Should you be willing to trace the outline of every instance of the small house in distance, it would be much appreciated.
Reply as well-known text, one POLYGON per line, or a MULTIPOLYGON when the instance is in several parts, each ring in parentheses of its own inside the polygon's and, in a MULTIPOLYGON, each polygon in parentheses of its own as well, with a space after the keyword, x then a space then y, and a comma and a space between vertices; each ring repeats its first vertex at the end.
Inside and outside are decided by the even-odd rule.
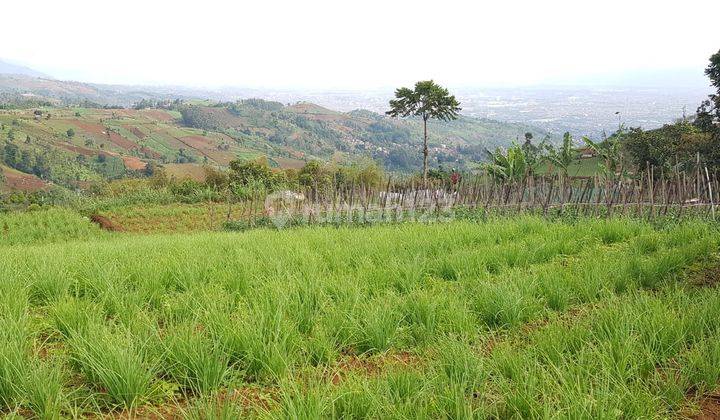
POLYGON ((593 149, 589 147, 584 147, 577 150, 580 159, 587 159, 592 158, 597 156, 597 152, 593 149))

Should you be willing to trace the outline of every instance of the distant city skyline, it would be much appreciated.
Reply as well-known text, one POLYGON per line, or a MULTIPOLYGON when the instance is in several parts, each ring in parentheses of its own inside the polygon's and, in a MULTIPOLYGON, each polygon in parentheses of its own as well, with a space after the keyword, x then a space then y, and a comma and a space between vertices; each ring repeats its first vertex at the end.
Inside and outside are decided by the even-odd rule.
POLYGON ((4 6, 4 31, 15 35, 0 45, 0 56, 60 79, 112 84, 179 85, 188 86, 317 89, 369 89, 407 85, 415 81, 432 78, 447 86, 608 85, 704 87, 702 71, 709 56, 720 48, 720 36, 713 38, 715 21, 720 14, 720 2, 708 0, 684 2, 629 1, 577 2, 567 0, 484 4, 452 0, 439 4, 420 1, 373 1, 351 4, 322 0, 304 2, 274 1, 245 3, 208 0, 193 8, 179 2, 129 0, 109 11, 103 4, 87 0, 60 2, 38 0, 34 2, 11 2, 4 6), (700 28, 709 28, 706 36, 700 28))

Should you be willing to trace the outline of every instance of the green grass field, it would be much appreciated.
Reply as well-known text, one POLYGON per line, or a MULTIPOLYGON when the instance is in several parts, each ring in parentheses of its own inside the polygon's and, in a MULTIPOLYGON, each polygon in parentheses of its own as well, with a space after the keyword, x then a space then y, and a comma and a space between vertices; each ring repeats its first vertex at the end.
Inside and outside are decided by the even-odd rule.
MULTIPOLYGON (((593 157, 591 158, 577 158, 568 168, 568 175, 574 177, 591 177, 597 175, 601 172, 599 166, 601 162, 598 157, 593 157)), ((542 164, 539 169, 539 173, 546 174, 552 172, 547 164, 542 164)))
MULTIPOLYGON (((660 228, 629 220, 583 220, 571 224, 526 217, 477 223, 408 224, 355 228, 312 228, 141 236, 90 232, 85 228, 66 228, 70 242, 56 243, 62 233, 37 236, 35 221, 13 222, 12 246, 0 246, 0 413, 10 416, 49 418, 110 416, 202 419, 251 417, 272 418, 662 418, 692 415, 700 398, 716 389, 720 378, 720 293, 705 270, 716 266, 720 236, 715 226, 690 222, 660 228)), ((63 226, 86 226, 66 214, 52 216, 63 226)), ((30 213, 3 219, 41 217, 30 213)))
POLYGON ((0 213, 0 248, 11 245, 62 242, 104 237, 108 233, 101 230, 98 226, 91 223, 89 219, 81 216, 73 211, 61 209, 49 209, 48 210, 20 213, 0 213))

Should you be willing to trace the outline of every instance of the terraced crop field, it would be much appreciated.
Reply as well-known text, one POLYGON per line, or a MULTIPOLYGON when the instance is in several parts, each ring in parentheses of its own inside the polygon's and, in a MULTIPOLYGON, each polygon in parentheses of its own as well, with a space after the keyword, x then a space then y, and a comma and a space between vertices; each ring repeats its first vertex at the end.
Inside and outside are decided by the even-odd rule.
POLYGON ((693 416, 706 406, 720 379, 720 292, 715 286, 719 236, 716 226, 692 221, 659 228, 629 220, 582 220, 571 224, 524 217, 479 223, 409 224, 353 228, 314 227, 281 231, 257 230, 240 233, 202 233, 175 235, 92 235, 65 243, 31 242, 0 246, 0 413, 22 417, 207 418, 665 418, 693 416))

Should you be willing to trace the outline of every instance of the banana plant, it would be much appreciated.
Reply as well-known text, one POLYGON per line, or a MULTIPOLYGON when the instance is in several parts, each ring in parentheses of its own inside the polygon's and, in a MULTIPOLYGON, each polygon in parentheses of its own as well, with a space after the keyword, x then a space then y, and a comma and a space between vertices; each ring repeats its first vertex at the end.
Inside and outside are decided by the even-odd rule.
POLYGON ((563 137, 563 142, 560 147, 556 148, 551 144, 547 143, 545 145, 546 153, 545 160, 554 167, 561 170, 567 177, 570 165, 576 160, 573 139, 569 132, 566 132, 563 137))
POLYGON ((621 140, 625 131, 623 126, 621 125, 617 133, 609 138, 604 139, 602 142, 595 142, 586 137, 583 137, 583 141, 599 156, 602 162, 599 165, 601 172, 607 176, 615 176, 622 167, 621 140))
POLYGON ((492 161, 483 165, 487 173, 493 177, 500 180, 506 180, 517 181, 522 179, 528 174, 531 169, 524 151, 518 144, 514 143, 506 150, 500 147, 493 152, 487 151, 492 161))

